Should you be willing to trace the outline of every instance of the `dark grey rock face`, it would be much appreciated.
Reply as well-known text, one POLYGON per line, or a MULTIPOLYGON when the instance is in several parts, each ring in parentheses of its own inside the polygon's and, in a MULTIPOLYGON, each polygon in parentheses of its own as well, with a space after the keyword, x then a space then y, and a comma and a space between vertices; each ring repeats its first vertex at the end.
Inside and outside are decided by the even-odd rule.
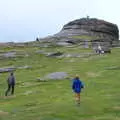
POLYGON ((52 46, 56 45, 61 46, 68 46, 79 45, 79 47, 84 48, 96 48, 100 45, 101 46, 109 49, 111 47, 118 45, 119 39, 119 30, 116 24, 111 23, 103 20, 101 20, 94 18, 82 18, 80 19, 79 19, 72 21, 67 24, 63 26, 62 30, 58 33, 52 36, 45 38, 41 40, 41 43, 47 44, 49 46, 53 45, 52 46))
POLYGON ((69 24, 64 25, 62 30, 57 34, 55 36, 61 37, 72 36, 84 35, 95 36, 100 39, 108 39, 113 41, 114 40, 118 40, 119 38, 119 31, 117 25, 113 24, 109 22, 105 22, 107 21, 91 18, 92 19, 88 18, 83 18, 81 19, 75 20, 68 23, 69 24))

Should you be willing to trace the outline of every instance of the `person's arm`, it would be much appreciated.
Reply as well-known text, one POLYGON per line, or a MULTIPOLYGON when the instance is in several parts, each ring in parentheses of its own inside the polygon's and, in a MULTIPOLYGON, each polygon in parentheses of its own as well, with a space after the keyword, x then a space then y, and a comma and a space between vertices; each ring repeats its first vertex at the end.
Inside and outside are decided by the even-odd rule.
POLYGON ((13 75, 13 81, 15 85, 15 77, 13 75))
POLYGON ((73 91, 75 88, 75 84, 73 80, 72 87, 73 91))
POLYGON ((84 88, 84 85, 82 81, 81 84, 81 88, 84 88))

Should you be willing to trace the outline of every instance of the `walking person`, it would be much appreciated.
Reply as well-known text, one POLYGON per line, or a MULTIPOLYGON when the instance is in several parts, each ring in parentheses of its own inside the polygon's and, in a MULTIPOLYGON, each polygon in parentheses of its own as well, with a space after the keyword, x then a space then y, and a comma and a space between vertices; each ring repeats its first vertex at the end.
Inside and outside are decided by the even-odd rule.
POLYGON ((75 99, 77 104, 80 104, 80 97, 81 89, 85 87, 84 86, 82 82, 77 75, 73 80, 72 88, 75 94, 75 99))
POLYGON ((6 97, 11 90, 11 92, 12 96, 14 93, 15 82, 15 78, 13 73, 14 72, 10 73, 10 75, 7 80, 8 86, 8 88, 5 93, 5 95, 6 97))

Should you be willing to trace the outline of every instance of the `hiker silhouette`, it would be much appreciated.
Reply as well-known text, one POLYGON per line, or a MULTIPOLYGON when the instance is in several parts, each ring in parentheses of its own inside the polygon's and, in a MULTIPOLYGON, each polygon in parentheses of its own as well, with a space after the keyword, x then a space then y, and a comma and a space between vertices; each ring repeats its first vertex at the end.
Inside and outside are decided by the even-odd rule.
POLYGON ((13 72, 11 73, 10 74, 7 80, 8 86, 8 88, 5 93, 5 96, 7 96, 10 91, 11 91, 12 96, 14 93, 15 82, 15 78, 13 72), (11 89, 12 89, 13 90, 11 90, 11 89))

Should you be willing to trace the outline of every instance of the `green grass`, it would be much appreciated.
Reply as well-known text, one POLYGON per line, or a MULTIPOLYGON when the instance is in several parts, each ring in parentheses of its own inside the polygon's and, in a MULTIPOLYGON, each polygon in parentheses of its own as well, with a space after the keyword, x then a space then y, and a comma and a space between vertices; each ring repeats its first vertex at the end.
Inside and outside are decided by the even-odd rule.
POLYGON ((18 52, 22 50, 30 55, 27 57, 15 58, 0 60, 0 67, 15 66, 22 66, 27 65, 33 67, 30 69, 26 69, 22 70, 20 69, 15 71, 16 81, 17 82, 15 92, 15 96, 4 97, 4 93, 7 87, 6 80, 9 74, 7 73, 0 74, 0 120, 119 120, 120 118, 120 94, 119 96, 120 88, 120 69, 112 70, 107 69, 107 68, 116 66, 120 67, 120 56, 119 58, 120 49, 116 48, 112 49, 112 54, 100 55, 92 56, 85 58, 54 58, 46 57, 35 52, 37 50, 42 50, 52 52, 58 49, 66 53, 78 53, 85 52, 83 53, 91 52, 91 49, 70 48, 61 47, 57 48, 44 48, 28 47, 26 48, 12 47, 10 48, 0 48, 0 51, 5 51, 5 52, 13 50, 17 50, 18 52), (57 80, 53 80, 46 82, 39 82, 35 79, 41 76, 41 78, 50 73, 58 71, 67 72, 71 78, 76 74, 79 74, 80 78, 85 84, 85 88, 81 94, 81 103, 80 107, 76 106, 74 99, 74 95, 71 88, 72 81, 67 79, 61 80, 55 81, 57 80), (69 61, 73 60, 73 62, 69 61))

